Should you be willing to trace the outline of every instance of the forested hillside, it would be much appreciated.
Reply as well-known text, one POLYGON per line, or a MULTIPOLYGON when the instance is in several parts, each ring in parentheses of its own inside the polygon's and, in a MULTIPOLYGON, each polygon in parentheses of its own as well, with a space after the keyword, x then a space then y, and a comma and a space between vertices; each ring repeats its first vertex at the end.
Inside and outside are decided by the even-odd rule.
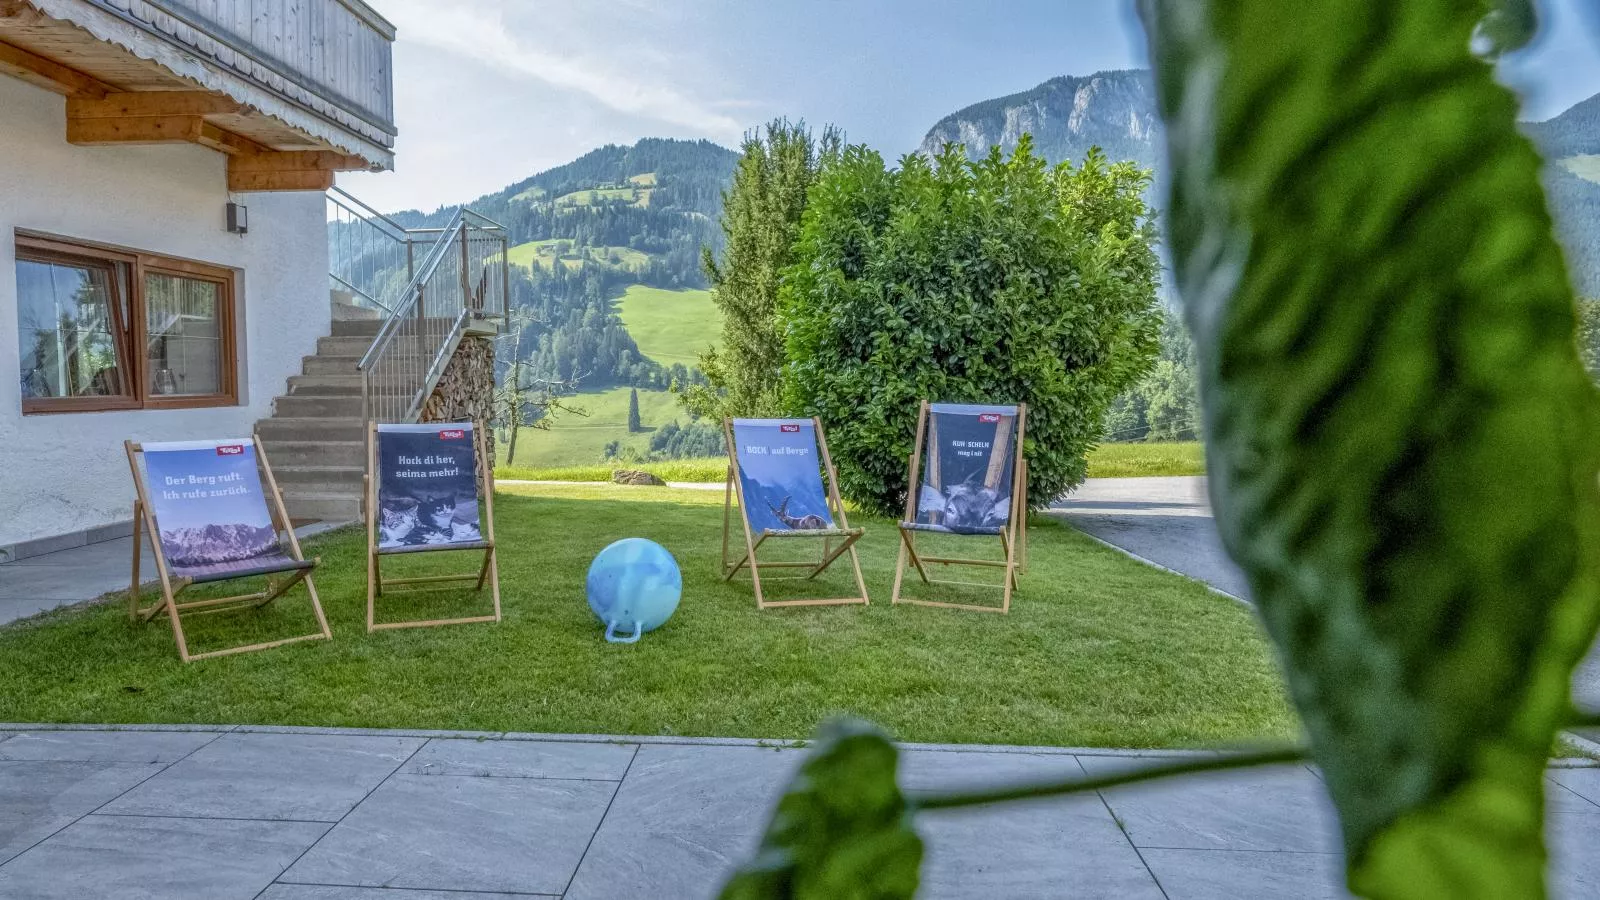
POLYGON ((1523 126, 1551 162, 1546 166, 1545 185, 1550 204, 1578 291, 1582 296, 1600 297, 1600 94, 1577 104, 1550 120, 1523 126))
MULTIPOLYGON (((721 192, 730 179, 736 153, 707 141, 646 139, 631 147, 610 145, 469 202, 466 206, 506 226, 510 234, 511 307, 508 327, 496 350, 502 385, 515 370, 526 389, 550 383, 561 384, 567 404, 589 414, 569 413, 554 420, 555 431, 526 434, 518 445, 518 463, 598 462, 607 448, 617 455, 676 455, 704 452, 703 441, 689 443, 678 436, 694 430, 689 420, 656 435, 656 429, 673 425, 678 409, 665 392, 672 386, 699 383, 703 378, 691 363, 716 337, 719 322, 706 300, 701 248, 719 249, 721 192), (629 431, 614 413, 616 391, 640 390, 646 419, 639 431, 629 431)), ((412 210, 393 216, 406 227, 442 226, 458 207, 451 206, 428 213, 412 210)))

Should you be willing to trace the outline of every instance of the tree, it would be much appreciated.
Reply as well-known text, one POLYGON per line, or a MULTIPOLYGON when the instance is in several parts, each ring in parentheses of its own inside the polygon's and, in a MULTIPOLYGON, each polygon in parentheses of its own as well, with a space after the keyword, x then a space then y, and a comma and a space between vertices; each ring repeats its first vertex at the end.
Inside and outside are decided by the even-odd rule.
POLYGON ((699 359, 708 384, 688 387, 681 395, 684 406, 695 415, 715 417, 775 414, 781 402, 781 372, 785 359, 784 340, 775 315, 780 276, 793 259, 793 250, 810 188, 829 161, 837 157, 841 139, 838 130, 827 126, 818 140, 803 123, 777 119, 767 125, 763 133, 747 133, 731 187, 724 194, 721 226, 727 244, 720 263, 707 248, 702 260, 715 302, 724 315, 720 346, 706 351, 699 359))
POLYGON ((995 150, 975 163, 951 146, 931 162, 908 155, 899 170, 887 169, 878 154, 860 145, 846 149, 813 188, 793 266, 785 272, 779 323, 787 332, 786 406, 791 414, 819 415, 827 428, 844 495, 878 513, 896 513, 903 502, 918 400, 1028 403, 1027 445, 1032 505, 1047 503, 1085 478, 1087 450, 1100 439, 1110 402, 1146 372, 1155 357, 1161 320, 1155 294, 1158 267, 1149 209, 1142 198, 1150 174, 1129 163, 1108 164, 1096 150, 1079 166, 1046 166, 1026 136, 1008 159, 995 150))
POLYGON ((635 388, 630 390, 629 405, 628 411, 627 428, 630 433, 637 433, 643 430, 640 413, 639 404, 638 390, 635 388))
POLYGON ((1199 427, 1199 397, 1195 349, 1191 338, 1179 315, 1168 311, 1162 324, 1159 357, 1150 371, 1133 387, 1114 401, 1106 417, 1105 436, 1106 441, 1162 441, 1195 440, 1199 427))
POLYGON ((518 434, 522 428, 549 429, 556 412, 563 411, 582 416, 588 415, 583 409, 565 404, 561 401, 562 394, 570 394, 576 387, 576 382, 561 382, 530 377, 523 352, 525 325, 519 325, 515 331, 501 337, 510 344, 503 352, 509 361, 497 364, 501 370, 492 405, 493 424, 508 435, 506 464, 514 466, 518 434))

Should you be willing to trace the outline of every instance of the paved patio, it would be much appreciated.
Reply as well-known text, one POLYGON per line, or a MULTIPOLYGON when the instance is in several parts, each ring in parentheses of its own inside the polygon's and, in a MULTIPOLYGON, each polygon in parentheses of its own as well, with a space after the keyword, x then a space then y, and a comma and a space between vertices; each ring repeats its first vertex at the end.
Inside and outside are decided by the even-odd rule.
MULTIPOLYGON (((55 729, 0 725, 0 896, 8 898, 162 898, 166 900, 431 900, 530 897, 612 900, 711 897, 728 869, 754 846, 772 803, 805 751, 752 742, 278 728, 55 729)), ((985 809, 923 814, 917 823, 928 844, 922 898, 1341 898, 1333 820, 1317 774, 1305 766, 1283 766, 985 809)), ((1160 757, 1117 751, 913 746, 904 755, 902 782, 912 792, 1118 769, 1160 757)), ((1548 781, 1557 898, 1600 896, 1600 768, 1551 769, 1548 781)))

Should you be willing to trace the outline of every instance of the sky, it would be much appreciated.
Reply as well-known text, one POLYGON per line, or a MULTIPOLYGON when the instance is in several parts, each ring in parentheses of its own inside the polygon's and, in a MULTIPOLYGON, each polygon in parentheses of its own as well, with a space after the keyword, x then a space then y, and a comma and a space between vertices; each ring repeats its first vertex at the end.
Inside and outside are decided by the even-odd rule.
MULTIPOLYGON (((839 125, 850 141, 867 143, 892 158, 914 149, 936 120, 969 104, 1025 90, 1054 76, 1145 66, 1143 34, 1128 0, 701 0, 371 0, 399 30, 394 50, 397 138, 395 172, 342 174, 339 184, 380 209, 431 208, 472 200, 609 143, 630 144, 643 137, 706 138, 734 148, 746 131, 778 116, 839 125)), ((1600 91, 1600 22, 1584 10, 1588 0, 1544 0, 1545 28, 1535 45, 1505 62, 1502 75, 1525 96, 1525 119, 1545 119, 1600 91)))

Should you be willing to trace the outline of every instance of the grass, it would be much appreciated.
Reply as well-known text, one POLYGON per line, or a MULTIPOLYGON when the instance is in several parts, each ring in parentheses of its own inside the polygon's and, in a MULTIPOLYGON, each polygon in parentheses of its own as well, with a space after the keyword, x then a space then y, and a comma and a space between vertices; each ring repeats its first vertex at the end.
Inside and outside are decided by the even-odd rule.
POLYGON ((514 201, 534 201, 543 197, 546 193, 544 189, 540 187, 535 186, 526 189, 512 196, 510 199, 514 201))
MULTIPOLYGON (((1189 581, 1141 565, 1062 526, 1039 519, 1030 532, 1030 565, 1008 617, 887 604, 896 543, 890 523, 863 517, 869 535, 861 543, 872 606, 757 611, 747 582, 725 584, 717 577, 721 492, 608 486, 508 487, 497 500, 505 622, 365 634, 363 535, 349 530, 315 540, 308 551, 323 557, 317 578, 336 639, 181 665, 165 623, 131 626, 117 603, 51 613, 0 631, 0 722, 227 723, 804 738, 826 717, 846 712, 874 719, 904 740, 1089 746, 1164 747, 1295 737, 1298 731, 1267 645, 1248 610, 1189 581), (609 645, 583 599, 586 567, 594 552, 623 535, 657 539, 676 555, 685 576, 684 598, 673 620, 634 646, 609 645)), ((285 636, 309 627, 310 613, 299 592, 267 611, 196 617, 188 629, 200 649, 239 639, 285 636)), ((381 606, 385 618, 487 609, 481 596, 448 593, 427 602, 396 595, 381 606)), ((393 558, 394 574, 470 567, 471 559, 393 558)), ((836 565, 819 589, 844 592, 848 569, 836 565)))
POLYGON ((722 324, 720 311, 707 290, 671 290, 641 285, 630 285, 616 306, 624 325, 645 356, 667 366, 678 363, 693 367, 700 355, 720 337, 722 324))
POLYGON ((620 201, 624 200, 640 205, 648 204, 638 204, 639 195, 646 192, 634 186, 626 187, 600 188, 587 188, 561 195, 554 200, 557 206, 585 206, 599 203, 620 201))
POLYGON ((1156 476, 1205 475, 1203 446, 1198 442, 1173 442, 1169 443, 1107 443, 1097 446, 1089 455, 1088 476, 1094 478, 1156 476))
POLYGON ((655 187, 658 181, 656 172, 637 174, 629 177, 628 181, 633 184, 642 187, 655 187))
POLYGON ((1584 154, 1562 159, 1558 162, 1573 174, 1588 181, 1600 182, 1600 155, 1584 154))
MULTIPOLYGON (((586 411, 587 417, 565 412, 557 414, 550 429, 522 428, 518 435, 517 460, 522 466, 543 467, 590 466, 602 463, 605 445, 614 440, 643 452, 647 449, 651 431, 674 420, 687 420, 674 395, 665 391, 639 390, 641 424, 648 430, 640 433, 628 433, 627 416, 630 388, 620 387, 601 391, 581 392, 563 401, 586 411)), ((499 464, 504 465, 509 443, 496 440, 499 464)))
POLYGON ((501 466, 496 469, 496 478, 546 481, 585 482, 610 481, 616 468, 627 468, 647 471, 668 482, 724 483, 727 469, 727 459, 720 457, 685 459, 624 465, 611 463, 590 465, 545 467, 524 465, 515 467, 501 466))
POLYGON ((630 247, 612 246, 575 247, 570 239, 554 238, 521 243, 508 249, 508 258, 511 263, 531 268, 575 265, 584 260, 631 270, 640 270, 648 264, 649 255, 630 247), (566 251, 561 253, 559 245, 565 244, 566 251))
MULTIPOLYGON (((1098 478, 1164 475, 1204 475, 1202 446, 1195 442, 1159 444, 1104 444, 1096 448, 1089 457, 1089 476, 1098 478)), ((536 480, 567 481, 609 481, 613 465, 542 463, 535 455, 524 456, 519 448, 520 467, 497 469, 497 477, 536 480)), ((722 456, 710 459, 691 459, 629 466, 651 472, 668 481, 701 482, 723 482, 727 464, 722 456)), ((645 395, 641 391, 641 408, 643 412, 645 395)))

